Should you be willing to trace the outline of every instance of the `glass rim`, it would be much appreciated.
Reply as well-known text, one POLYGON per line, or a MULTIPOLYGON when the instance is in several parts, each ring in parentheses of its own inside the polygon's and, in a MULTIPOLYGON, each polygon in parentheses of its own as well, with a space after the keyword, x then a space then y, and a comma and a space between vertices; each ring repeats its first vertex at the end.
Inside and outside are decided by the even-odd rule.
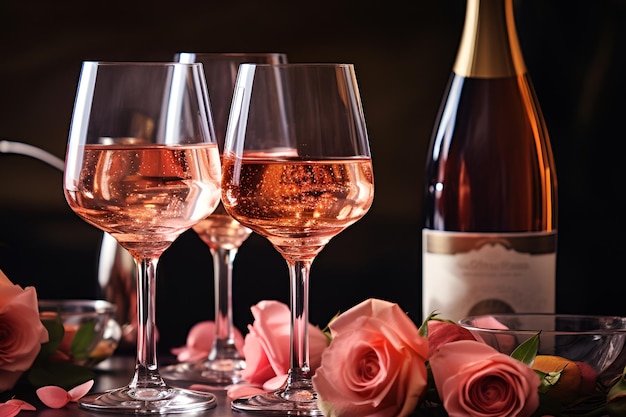
POLYGON ((157 67, 178 66, 200 66, 203 65, 199 62, 189 63, 191 62, 165 61, 99 61, 87 60, 82 62, 84 64, 102 66, 153 66, 157 67))
POLYGON ((111 314, 115 313, 117 309, 116 305, 106 300, 76 299, 42 299, 38 301, 38 306, 40 309, 58 309, 61 314, 66 314, 71 313, 75 314, 96 313, 106 313, 111 314), (71 310, 64 310, 68 308, 71 310), (82 311, 78 311, 79 308, 82 311))
POLYGON ((219 52, 196 52, 183 51, 175 53, 176 56, 185 55, 194 55, 198 57, 202 56, 209 57, 226 57, 224 58, 233 57, 245 57, 249 56, 254 57, 277 56, 282 56, 286 57, 288 54, 281 52, 227 52, 223 53, 219 52))
POLYGON ((572 314, 560 313, 495 313, 493 314, 484 314, 469 316, 462 319, 458 320, 457 324, 471 331, 481 332, 496 335, 533 335, 539 333, 542 335, 585 335, 603 333, 626 333, 626 317, 617 315, 572 314), (583 330, 566 330, 518 328, 506 329, 487 327, 482 327, 472 324, 472 321, 478 318, 486 318, 489 317, 497 319, 502 318, 512 319, 519 318, 530 318, 557 319, 574 320, 578 319, 595 320, 598 322, 622 322, 624 327, 613 328, 609 327, 600 327, 594 326, 591 328, 583 330))
POLYGON ((269 63, 243 63, 239 65, 244 66, 266 67, 277 68, 300 68, 312 67, 310 68, 318 67, 322 68, 326 67, 331 68, 340 68, 345 67, 347 68, 356 66, 352 63, 333 63, 329 62, 307 63, 298 62, 298 63, 291 62, 287 63, 277 63, 273 64, 269 63))

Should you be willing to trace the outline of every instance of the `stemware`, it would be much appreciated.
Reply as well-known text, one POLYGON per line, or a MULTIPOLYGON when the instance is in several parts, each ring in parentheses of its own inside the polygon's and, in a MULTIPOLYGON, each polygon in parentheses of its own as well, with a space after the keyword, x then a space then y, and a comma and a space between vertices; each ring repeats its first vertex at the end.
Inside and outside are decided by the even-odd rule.
POLYGON ((308 323, 309 307, 309 274, 312 263, 318 254, 333 237, 364 216, 372 204, 374 194, 373 169, 365 121, 353 64, 285 64, 279 65, 241 64, 237 78, 223 155, 222 201, 227 211, 237 220, 270 241, 287 262, 290 279, 291 336, 291 360, 286 384, 280 390, 233 400, 231 407, 238 411, 288 415, 323 415, 317 406, 317 395, 313 386, 309 357, 308 323))
MULTIPOLYGON (((204 243, 208 246, 213 259, 215 304, 215 335, 211 350, 207 357, 200 361, 175 364, 165 367, 162 371, 163 377, 174 381, 184 381, 197 382, 219 389, 242 381, 241 371, 245 368, 245 361, 235 345, 232 305, 232 277, 233 263, 239 248, 252 232, 229 215, 220 203, 214 212, 206 218, 194 225, 193 229, 204 243)), ((285 63, 287 59, 285 54, 279 53, 192 53, 182 52, 175 55, 175 60, 181 62, 199 62, 203 64, 206 80, 210 95, 211 106, 219 148, 222 152, 233 91, 239 65, 246 62, 253 63, 285 63)))
POLYGON ((82 66, 71 123, 65 161, 64 182, 65 197, 72 210, 86 222, 110 234, 133 256, 137 267, 137 307, 138 327, 136 368, 128 385, 102 393, 85 396, 79 402, 80 406, 93 410, 136 414, 183 413, 216 407, 216 395, 186 390, 168 385, 161 376, 157 365, 155 313, 157 265, 161 255, 180 234, 211 213, 219 202, 221 173, 219 152, 215 139, 207 89, 201 64, 180 63, 84 62, 82 66))

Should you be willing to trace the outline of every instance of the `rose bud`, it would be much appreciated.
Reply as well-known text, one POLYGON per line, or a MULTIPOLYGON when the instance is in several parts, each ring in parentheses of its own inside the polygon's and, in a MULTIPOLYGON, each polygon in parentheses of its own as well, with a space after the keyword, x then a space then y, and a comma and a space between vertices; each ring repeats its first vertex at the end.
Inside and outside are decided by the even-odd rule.
POLYGON ((476 340, 470 331, 463 327, 454 323, 447 321, 435 320, 428 320, 428 331, 429 353, 429 357, 440 347, 447 343, 459 340, 476 340))

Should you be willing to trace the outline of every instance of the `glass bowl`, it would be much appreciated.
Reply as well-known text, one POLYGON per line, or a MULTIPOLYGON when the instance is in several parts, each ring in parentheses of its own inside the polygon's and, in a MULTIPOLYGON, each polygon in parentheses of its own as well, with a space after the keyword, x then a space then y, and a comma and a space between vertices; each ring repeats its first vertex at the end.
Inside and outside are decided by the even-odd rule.
POLYGON ((114 318, 116 311, 116 305, 104 300, 38 300, 39 310, 42 322, 50 321, 47 327, 56 323, 62 325, 55 327, 63 334, 60 343, 54 355, 54 360, 71 362, 83 366, 92 367, 111 356, 117 348, 122 335, 121 327, 114 318))
POLYGON ((510 355, 515 348, 529 338, 539 333, 538 361, 540 355, 555 358, 563 358, 569 361, 589 365, 595 373, 597 382, 606 387, 612 384, 622 373, 626 364, 626 353, 624 348, 626 340, 626 317, 585 315, 549 314, 531 314, 515 313, 472 316, 463 319, 458 322, 473 334, 475 338, 484 342, 501 352, 510 355))

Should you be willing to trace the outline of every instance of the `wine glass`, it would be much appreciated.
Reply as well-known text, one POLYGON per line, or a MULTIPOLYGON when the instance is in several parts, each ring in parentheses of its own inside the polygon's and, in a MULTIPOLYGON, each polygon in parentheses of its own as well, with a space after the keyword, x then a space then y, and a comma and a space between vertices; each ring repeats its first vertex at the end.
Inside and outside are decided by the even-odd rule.
MULTIPOLYGON (((174 364, 164 368, 162 374, 165 379, 197 382, 220 389, 243 381, 241 372, 245 367, 245 361, 235 346, 232 306, 232 277, 233 263, 239 248, 251 233, 250 229, 242 225, 228 214, 220 203, 217 208, 210 216, 193 226, 193 230, 208 247, 212 255, 214 268, 215 318, 215 335, 211 350, 207 358, 197 362, 174 364)), ((246 62, 253 63, 286 63, 286 54, 278 53, 183 53, 176 54, 175 60, 181 62, 199 62, 203 64, 207 85, 209 90, 218 146, 223 151, 224 140, 233 91, 239 65, 246 62)))
POLYGON ((365 122, 353 64, 288 64, 276 65, 242 64, 237 78, 223 155, 222 201, 227 211, 238 221, 269 240, 287 262, 290 277, 291 351, 290 368, 286 384, 277 391, 234 400, 231 408, 241 411, 288 415, 323 415, 316 405, 317 395, 312 384, 308 340, 309 273, 313 261, 330 239, 364 216, 372 204, 374 194, 373 171, 365 122))
POLYGON ((90 410, 140 414, 183 413, 216 407, 216 395, 173 387, 165 383, 158 369, 156 351, 155 305, 157 264, 162 254, 180 234, 211 213, 219 202, 221 173, 219 152, 215 138, 206 84, 201 63, 146 63, 84 62, 79 80, 67 147, 64 176, 64 194, 71 209, 86 222, 110 234, 133 256, 137 267, 137 310, 138 324, 137 357, 134 375, 128 385, 102 393, 88 395, 78 401, 81 406, 90 410))

